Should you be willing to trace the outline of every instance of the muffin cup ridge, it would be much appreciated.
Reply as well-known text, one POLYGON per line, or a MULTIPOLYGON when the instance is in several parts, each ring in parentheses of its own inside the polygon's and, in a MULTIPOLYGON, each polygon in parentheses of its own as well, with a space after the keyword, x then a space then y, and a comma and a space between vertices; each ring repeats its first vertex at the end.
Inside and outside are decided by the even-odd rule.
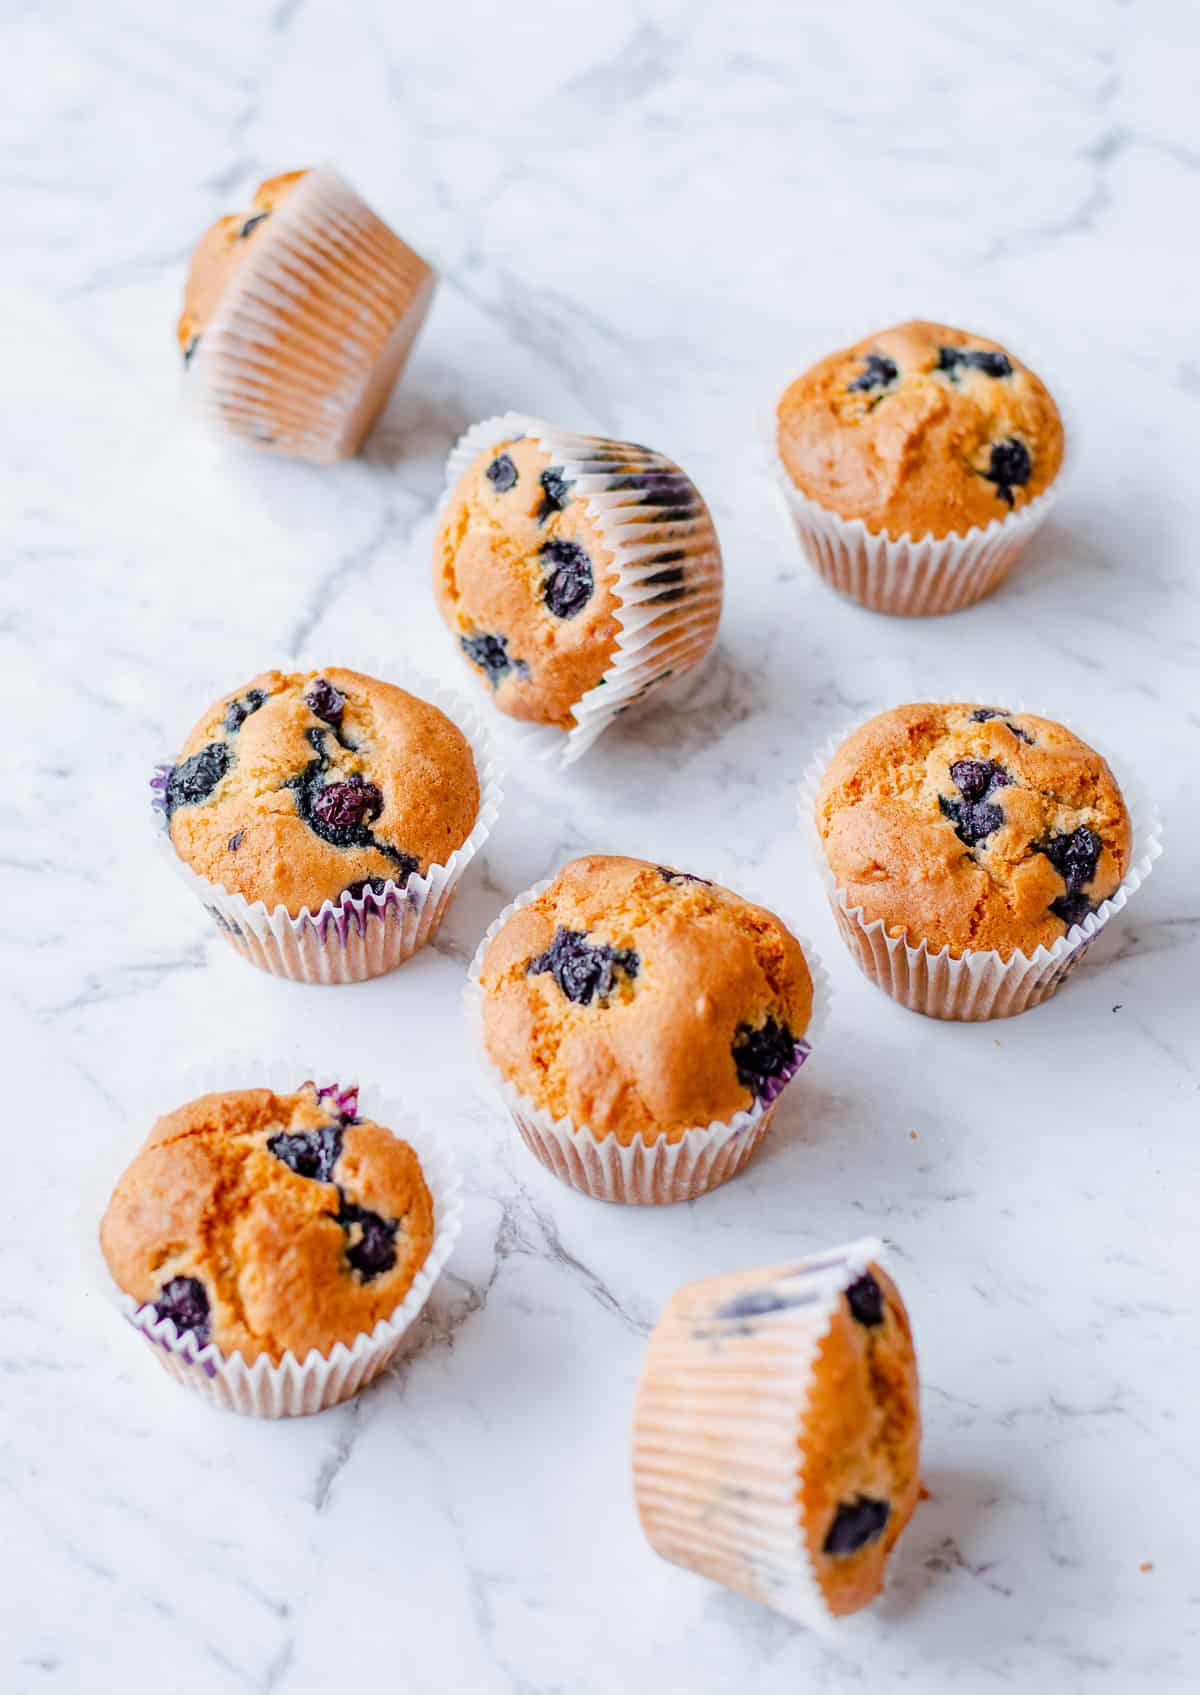
POLYGON ((575 725, 569 730, 509 719, 521 742, 537 757, 565 767, 581 757, 621 712, 699 664, 711 651, 721 613, 723 594, 722 555, 710 512, 697 489, 703 512, 697 517, 672 520, 669 509, 656 509, 653 519, 640 518, 602 464, 609 453, 623 454, 626 473, 631 462, 644 471, 680 471, 664 454, 615 439, 564 431, 535 418, 513 412, 479 421, 459 439, 446 461, 447 486, 439 507, 439 519, 467 468, 494 440, 528 435, 563 468, 613 554, 618 629, 616 651, 602 678, 574 704, 575 725), (681 600, 661 584, 663 551, 686 564, 690 586, 681 600))
POLYGON ((163 792, 171 764, 158 765, 150 782, 152 822, 156 850, 199 899, 231 945, 251 963, 278 976, 310 984, 356 983, 386 974, 408 960, 433 937, 444 918, 463 875, 488 838, 503 799, 499 770, 489 733, 480 714, 460 696, 406 667, 397 684, 442 710, 470 743, 480 787, 480 809, 470 834, 444 865, 432 864, 426 873, 411 876, 403 888, 388 878, 384 892, 325 901, 315 914, 305 907, 294 917, 282 904, 269 911, 261 899, 253 902, 196 872, 176 852, 166 823, 163 792))
POLYGON ((633 1417, 632 1469, 636 1505, 644 1533, 658 1554, 819 1631, 832 1631, 834 1619, 822 1593, 807 1544, 801 1506, 802 1460, 806 1413, 821 1345, 845 1289, 873 1263, 886 1265, 886 1254, 878 1239, 868 1238, 787 1264, 703 1280, 712 1294, 707 1311, 683 1316, 668 1306, 648 1342, 633 1417), (791 1298, 773 1309, 751 1312, 755 1296, 782 1290, 791 1298))
POLYGON ((795 1071, 770 1105, 759 1102, 730 1119, 688 1129, 674 1141, 662 1133, 649 1145, 640 1136, 624 1147, 612 1131, 600 1138, 565 1115, 557 1119, 518 1090, 496 1067, 486 1049, 483 1030, 482 963, 492 940, 509 918, 552 886, 553 878, 537 882, 504 908, 485 933, 470 966, 463 996, 467 1020, 483 1069, 493 1083, 528 1147, 539 1161, 570 1186, 597 1199, 639 1205, 658 1205, 693 1199, 723 1184, 745 1167, 766 1135, 780 1099, 819 1041, 827 1021, 831 997, 829 978, 812 944, 797 934, 813 981, 813 1007, 795 1071))
MULTIPOLYGON (((420 1115, 402 1100, 380 1094, 371 1083, 360 1085, 364 1113, 410 1143, 418 1155, 434 1207, 434 1240, 401 1305, 369 1332, 361 1332, 350 1345, 338 1341, 326 1356, 312 1349, 302 1361, 289 1350, 276 1365, 265 1354, 248 1365, 239 1351, 225 1355, 214 1342, 198 1348, 190 1331, 180 1336, 172 1319, 157 1319, 153 1308, 122 1292, 113 1281, 98 1245, 99 1223, 122 1164, 136 1149, 107 1155, 86 1186, 80 1221, 87 1282, 104 1293, 123 1318, 151 1345, 157 1362, 177 1381, 227 1410, 262 1418, 284 1418, 318 1412, 350 1398, 387 1369, 401 1351, 405 1336, 420 1314, 449 1259, 461 1229, 463 1210, 462 1182, 454 1152, 431 1132, 420 1115)), ((184 1069, 178 1084, 179 1103, 210 1092, 257 1087, 290 1094, 306 1081, 347 1086, 347 1075, 307 1075, 303 1066, 275 1057, 256 1061, 237 1056, 184 1069)))
POLYGON ((385 404, 424 321, 435 285, 435 272, 369 208, 336 171, 324 166, 308 171, 279 205, 223 293, 214 316, 202 332, 187 377, 201 411, 215 424, 266 447, 323 464, 354 454, 385 404))
MULTIPOLYGON (((798 794, 798 810, 802 831, 819 873, 843 940, 865 975, 908 1009, 945 1020, 980 1021, 1017 1015, 1048 1000, 1084 959, 1093 941, 1147 879, 1162 851, 1162 819, 1137 778, 1128 778, 1110 761, 1130 817, 1131 847, 1129 867, 1117 890, 1049 948, 1040 945, 1031 955, 1017 949, 1006 962, 996 950, 967 950, 952 956, 948 943, 935 953, 926 942, 890 935, 882 917, 866 923, 861 908, 851 907, 828 865, 815 820, 816 801, 822 779, 835 752, 863 720, 857 719, 826 741, 807 767, 798 794)), ((1019 701, 1009 709, 1015 714, 1036 710, 1019 701)))

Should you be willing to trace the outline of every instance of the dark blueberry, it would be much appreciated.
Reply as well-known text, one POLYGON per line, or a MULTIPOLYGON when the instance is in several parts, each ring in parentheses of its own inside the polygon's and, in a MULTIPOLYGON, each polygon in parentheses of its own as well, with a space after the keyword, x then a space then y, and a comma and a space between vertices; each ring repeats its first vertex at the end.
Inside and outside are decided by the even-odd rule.
POLYGON ((970 722, 984 722, 999 718, 1003 718, 1010 732, 1028 745, 1035 745, 1034 737, 1014 722, 1007 715, 1007 710, 991 707, 979 707, 970 714, 970 722))
POLYGON ((186 344, 183 351, 183 358, 185 367, 189 365, 200 343, 200 335, 196 334, 191 337, 186 344))
POLYGON ((239 830, 228 839, 227 846, 228 851, 232 852, 236 852, 240 846, 244 837, 244 830, 239 830))
POLYGON ((538 522, 543 525, 548 518, 558 511, 564 510, 570 501, 570 493, 573 483, 565 477, 563 466, 551 466, 542 473, 540 480, 543 493, 543 497, 537 513, 538 522))
POLYGON ((869 1273, 864 1273, 847 1287, 845 1292, 847 1301, 854 1319, 860 1324, 867 1328, 882 1325, 884 1318, 884 1306, 882 1292, 876 1279, 869 1273))
POLYGON ((228 703, 223 720, 223 728, 230 734, 236 733, 241 727, 245 720, 264 705, 268 697, 266 691, 251 689, 245 696, 228 703))
POLYGON ((958 838, 968 847, 975 847, 1004 824, 1004 811, 990 800, 995 791, 1012 783, 1012 778, 1002 767, 991 761, 967 758, 951 763, 950 775, 962 795, 961 801, 939 796, 939 804, 943 815, 953 822, 958 838))
POLYGON ((877 388, 884 388, 898 377, 898 368, 894 361, 887 357, 869 353, 865 359, 865 370, 847 385, 848 392, 869 392, 877 388))
POLYGON ((518 480, 518 473, 514 462, 507 453, 502 453, 495 458, 487 468, 485 474, 492 483, 497 493, 506 493, 514 487, 518 480))
POLYGON ((247 238, 255 229, 270 216, 269 210, 253 215, 246 219, 239 232, 241 238, 247 238))
POLYGON ((164 796, 166 811, 169 818, 178 806, 199 804, 214 791, 233 763, 233 754, 224 743, 210 743, 172 769, 167 781, 164 796))
POLYGON ((1026 484, 1031 474, 1032 462, 1028 449, 1025 444, 1011 437, 992 445, 988 470, 982 475, 996 484, 997 497, 1002 499, 1011 507, 1014 503, 1013 488, 1026 484))
POLYGON ((613 478, 608 485, 610 491, 637 490, 643 495, 642 504, 671 510, 673 518, 686 518, 694 516, 700 509, 696 493, 688 478, 679 470, 655 470, 613 478))
POLYGON ((342 1151, 342 1128, 337 1125, 327 1125, 311 1131, 277 1133, 268 1139, 267 1147, 271 1154, 285 1164, 298 1176, 320 1182, 331 1182, 334 1170, 342 1151))
POLYGON ((854 1553, 878 1539, 887 1525, 890 1515, 890 1505, 886 1502, 859 1494, 855 1499, 840 1504, 823 1544, 823 1551, 830 1555, 844 1555, 854 1553))
POLYGON ((708 887, 714 886, 710 880, 692 874, 679 871, 658 864, 657 869, 664 882, 670 883, 674 881, 696 883, 708 887))
POLYGON ((999 379, 1012 375, 1012 366, 1007 356, 999 351, 962 349, 945 346, 939 349, 938 369, 955 379, 959 366, 978 370, 993 378, 999 379))
POLYGON ((1058 896, 1050 904, 1049 910, 1062 920, 1068 931, 1076 925, 1082 925, 1084 918, 1096 910, 1095 904, 1083 893, 1058 896))
POLYGON ((369 1281, 393 1268, 396 1259, 395 1244, 398 1222, 386 1219, 374 1212, 348 1201, 342 1195, 338 1219, 343 1229, 349 1231, 357 1225, 361 1234, 346 1250, 346 1256, 352 1268, 360 1274, 364 1281, 369 1281))
POLYGON ((345 698, 337 688, 321 676, 312 681, 305 692, 304 698, 306 703, 315 716, 334 727, 340 727, 346 703, 345 698))
POLYGON ((186 1276, 177 1276, 168 1281, 162 1288, 156 1301, 152 1303, 157 1319, 171 1318, 180 1336, 189 1331, 193 1333, 197 1342, 202 1346, 208 1342, 210 1333, 210 1307, 206 1288, 197 1278, 186 1276))
POLYGON ((528 667, 524 661, 511 658, 507 650, 507 640, 504 636, 484 634, 473 636, 460 636, 460 645, 470 661, 483 671, 494 689, 511 671, 520 676, 528 676, 528 667))
POLYGON ((549 542, 542 548, 541 555, 547 575, 543 588, 543 599, 553 615, 565 620, 575 616, 586 606, 594 591, 594 580, 591 560, 584 548, 576 542, 556 539, 549 542))
POLYGON ((354 899, 363 899, 368 893, 382 897, 387 887, 387 880, 379 876, 371 876, 348 885, 346 889, 342 891, 343 896, 348 896, 354 899))
POLYGON ((378 817, 383 809, 383 795, 377 786, 364 780, 358 773, 342 781, 329 784, 319 789, 313 800, 313 809, 317 816, 333 830, 342 831, 354 829, 371 822, 378 817))
POLYGON ((1045 854, 1066 883, 1066 893, 1050 903, 1050 910, 1063 921, 1068 930, 1097 908, 1081 891, 1094 878, 1103 845, 1101 838, 1086 826, 1080 826, 1073 833, 1060 832, 1044 842, 1034 844, 1034 851, 1045 854))
POLYGON ((773 1101, 796 1070, 798 1042, 786 1024, 769 1015, 761 1027, 755 1028, 747 1024, 740 1025, 736 1031, 732 1052, 738 1079, 764 1105, 773 1101))
POLYGON ((559 927, 547 952, 531 960, 525 969, 527 975, 550 972, 561 992, 575 1004, 589 1005, 597 994, 602 1000, 611 994, 615 986, 617 971, 623 971, 630 980, 636 978, 640 965, 639 955, 633 950, 617 950, 606 944, 589 942, 585 933, 559 927))

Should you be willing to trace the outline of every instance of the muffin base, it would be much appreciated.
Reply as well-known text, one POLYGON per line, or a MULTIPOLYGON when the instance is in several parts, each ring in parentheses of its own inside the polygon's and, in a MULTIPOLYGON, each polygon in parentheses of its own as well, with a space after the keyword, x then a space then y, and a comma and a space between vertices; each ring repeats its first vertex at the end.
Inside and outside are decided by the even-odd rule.
MULTIPOLYGON (((1006 961, 997 951, 965 950, 955 957, 947 945, 935 952, 925 943, 889 934, 882 918, 866 923, 862 908, 852 907, 830 871, 815 822, 816 800, 825 771, 841 743, 858 725, 858 720, 825 743, 804 774, 798 801, 801 826, 825 888, 833 914, 846 946, 865 975, 908 1010, 948 1021, 981 1021, 1012 1016, 1030 1010, 1051 997, 1081 963, 1099 933, 1145 881, 1161 853, 1161 816, 1137 783, 1118 778, 1131 821, 1130 867, 1116 892, 1050 947, 1040 946, 1030 955, 1017 949, 1006 961)), ((1027 710, 1018 703, 1013 712, 1027 710)))
POLYGON ((806 1409, 821 1343, 845 1289, 872 1263, 886 1263, 880 1241, 866 1239, 791 1264, 723 1278, 702 1321, 666 1313, 651 1337, 637 1394, 633 1430, 633 1480, 638 1515, 647 1538, 660 1555, 811 1627, 831 1629, 833 1621, 810 1558, 801 1515, 801 1477, 806 1409), (723 1316, 721 1308, 732 1297, 782 1285, 802 1302, 760 1314, 723 1316))
POLYGON ((457 443, 448 458, 442 511, 468 468, 490 444, 506 436, 530 436, 561 465, 612 552, 618 629, 616 651, 602 679, 573 705, 575 725, 568 730, 510 719, 520 743, 536 757, 565 767, 584 754, 620 713, 697 666, 713 648, 722 607, 723 571, 720 548, 710 514, 697 490, 702 509, 698 517, 673 521, 669 508, 643 509, 629 504, 630 492, 613 486, 631 472, 679 474, 679 467, 663 455, 634 444, 564 431, 522 414, 510 413, 476 423, 457 443), (673 568, 687 572, 685 597, 673 600, 674 587, 664 588, 662 555, 670 553, 673 568), (615 456, 622 469, 605 468, 615 456))
MULTIPOLYGON (((98 1246, 97 1225, 113 1183, 115 1162, 110 1156, 95 1174, 95 1197, 89 1197, 82 1220, 89 1284, 102 1288, 125 1320, 151 1346, 154 1358, 173 1379, 226 1410, 262 1418, 294 1417, 321 1411, 353 1396, 387 1369, 403 1350, 405 1335, 421 1312, 458 1239, 463 1211, 461 1178, 453 1154, 428 1129, 421 1117, 402 1101, 379 1096, 372 1085, 364 1087, 366 1113, 409 1142, 417 1153, 434 1205, 434 1240, 403 1301, 392 1314, 348 1345, 338 1342, 327 1356, 312 1350, 302 1361, 289 1351, 276 1365, 263 1355, 248 1365, 239 1352, 224 1356, 214 1342, 198 1348, 190 1331, 180 1336, 172 1319, 157 1319, 152 1306, 141 1305, 114 1284, 98 1246)), ((290 1061, 235 1058, 192 1070, 180 1079, 180 1101, 214 1091, 246 1087, 269 1087, 280 1093, 291 1092, 304 1077, 303 1068, 290 1061)), ((318 1076, 318 1087, 337 1080, 318 1076)))
POLYGON ((306 907, 294 917, 282 904, 269 911, 262 900, 252 902, 195 872, 175 851, 167 825, 163 796, 170 765, 159 765, 150 781, 155 845, 177 875, 183 877, 232 947, 248 962, 272 974, 303 983, 331 985, 365 981, 396 969, 428 943, 443 921, 467 867, 482 848, 499 813, 502 795, 498 768, 482 718, 457 695, 409 671, 402 685, 439 708, 457 725, 470 743, 480 787, 480 807, 473 830, 444 866, 433 864, 428 872, 411 876, 403 889, 389 879, 383 893, 325 902, 315 914, 306 907))
POLYGON ((323 464, 354 454, 388 399, 428 310, 436 281, 433 270, 380 220, 336 172, 324 167, 307 173, 272 215, 220 300, 215 316, 202 332, 187 378, 208 420, 263 447, 323 464))
MULTIPOLYGON (((511 916, 550 887, 554 879, 545 879, 525 891, 500 913, 485 934, 471 964, 464 993, 467 1020, 484 1069, 497 1089, 525 1143, 536 1158, 566 1184, 595 1199, 633 1205, 662 1205, 694 1199, 720 1186, 744 1169, 765 1137, 780 1098, 735 1115, 733 1119, 690 1128, 673 1140, 662 1134, 648 1145, 640 1136, 626 1146, 611 1132, 601 1139, 566 1116, 557 1119, 520 1092, 496 1067, 486 1049, 483 1028, 482 964, 490 942, 511 916)), ((811 943, 798 936, 813 981, 813 1005, 809 1023, 787 1088, 808 1058, 826 1023, 830 1000, 829 979, 811 943)))

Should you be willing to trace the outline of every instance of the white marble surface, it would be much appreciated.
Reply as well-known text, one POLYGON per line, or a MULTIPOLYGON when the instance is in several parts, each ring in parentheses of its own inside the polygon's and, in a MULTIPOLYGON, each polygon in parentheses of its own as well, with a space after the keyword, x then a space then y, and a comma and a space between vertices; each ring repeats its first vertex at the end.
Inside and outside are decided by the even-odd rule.
POLYGON ((0 1362, 0 1689, 304 1693, 336 1687, 505 1695, 896 1690, 1162 1691, 1195 1688, 1200 1657, 1197 1299, 1197 611, 1196 12, 1185 0, 726 6, 613 0, 606 6, 218 1, 190 12, 141 0, 5 8, 2 470, 5 546, 2 974, 9 1087, 0 1362), (443 454, 466 423, 509 405, 650 442, 680 457, 714 504, 731 588, 717 664, 674 709, 620 727, 567 779, 512 772, 504 816, 437 946, 396 977, 350 990, 305 991, 241 964, 149 850, 143 780, 215 691, 303 645, 338 659, 363 639, 468 686, 430 604, 427 559, 443 454), (134 1144, 194 1053, 251 1041, 409 1093, 461 1148, 469 1180, 467 1228, 410 1363, 351 1407, 284 1427, 237 1422, 176 1391, 79 1277, 71 1233, 79 1183, 102 1151, 134 1144), (578 1198, 532 1164, 461 1051, 459 988, 475 939, 509 895, 582 849, 622 849, 690 866, 778 906, 827 956, 838 997, 828 1038, 788 1097, 770 1148, 743 1180, 690 1207, 635 1215, 578 1198), (629 1407, 648 1326, 680 1280, 821 1247, 876 1228, 891 1240, 922 1353, 928 1489, 879 1606, 825 1641, 657 1560, 639 1536, 628 1479, 629 1407), (957 689, 1061 713, 1143 774, 1168 813, 1167 856, 1061 997, 1019 1022, 953 1028, 916 1020, 855 977, 796 842, 791 792, 812 747, 846 719, 904 699, 957 689), (1022 576, 990 603, 945 622, 889 623, 831 598, 799 558, 764 472, 757 432, 774 387, 811 354, 917 311, 994 333, 1052 373, 1075 424, 1072 484, 1022 576), (171 331, 190 243, 264 174, 328 157, 442 270, 442 289, 413 365, 365 459, 319 472, 200 437, 185 415, 171 331))

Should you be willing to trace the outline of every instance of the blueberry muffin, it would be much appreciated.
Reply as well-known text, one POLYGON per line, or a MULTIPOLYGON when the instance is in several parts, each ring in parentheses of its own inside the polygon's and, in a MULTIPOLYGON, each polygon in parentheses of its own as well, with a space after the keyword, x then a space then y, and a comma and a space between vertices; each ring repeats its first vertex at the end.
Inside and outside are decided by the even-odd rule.
POLYGON ((990 705, 925 703, 900 706, 867 721, 840 746, 824 775, 816 801, 816 825, 832 877, 850 909, 861 908, 863 925, 881 919, 888 933, 957 957, 969 950, 994 950, 1003 958, 1051 946, 1113 894, 1128 870, 1131 850, 1130 819, 1115 778, 1102 757, 1062 726, 1043 718, 990 705))
POLYGON ((798 492, 844 519, 861 519, 870 531, 893 537, 944 537, 984 527, 1027 506, 1052 484, 1061 467, 1064 448, 1063 426, 1053 398, 1037 376, 998 344, 944 325, 915 321, 884 331, 825 358, 791 383, 777 409, 777 448, 783 468, 798 492))
POLYGON ((709 513, 691 481, 666 457, 632 444, 567 434, 511 416, 475 427, 451 457, 451 484, 434 543, 434 589, 439 608, 465 659, 488 686, 495 706, 515 719, 568 731, 581 726, 581 703, 589 696, 589 711, 610 713, 699 662, 713 642, 722 599, 720 554, 709 513), (617 663, 623 616, 638 619, 636 640, 617 663))
POLYGON ((689 1128, 727 1122, 741 1112, 772 1104, 803 1061, 813 1002, 813 982, 801 946, 776 916, 699 877, 632 858, 591 855, 570 862, 545 891, 510 915, 488 945, 479 969, 484 1043, 493 1064, 522 1097, 557 1120, 564 1116, 597 1140, 611 1136, 619 1145, 678 1142, 689 1128))
POLYGON ((192 1336, 200 1347, 213 1342, 224 1356, 239 1352, 248 1365, 263 1354, 276 1364, 287 1351, 302 1362, 312 1349, 325 1356, 340 1341, 348 1346, 400 1306, 433 1245, 433 1204, 415 1151, 386 1128, 357 1116, 357 1094, 303 1084, 293 1095, 254 1089, 204 1095, 162 1118, 117 1184, 100 1228, 101 1248, 118 1288, 192 1336))
POLYGON ((909 1319, 897 1288, 878 1263, 835 1249, 806 1261, 714 1278, 688 1285, 674 1296, 650 1339, 635 1410, 634 1475, 639 1514, 647 1536, 660 1554, 796 1617, 850 1614, 867 1604, 882 1589, 886 1564, 919 1499, 920 1422, 917 1368, 909 1319))
POLYGON ((473 830, 480 806, 480 788, 471 747, 463 734, 438 708, 396 686, 338 667, 318 672, 265 672, 215 702, 196 725, 162 784, 162 802, 172 844, 180 859, 200 876, 251 902, 316 914, 325 902, 382 893, 447 862, 473 830))
POLYGON ((219 425, 264 446, 324 463, 355 452, 388 398, 427 311, 435 282, 433 271, 332 170, 295 170, 263 181, 247 209, 219 219, 203 236, 191 260, 176 337, 201 401, 219 425))

